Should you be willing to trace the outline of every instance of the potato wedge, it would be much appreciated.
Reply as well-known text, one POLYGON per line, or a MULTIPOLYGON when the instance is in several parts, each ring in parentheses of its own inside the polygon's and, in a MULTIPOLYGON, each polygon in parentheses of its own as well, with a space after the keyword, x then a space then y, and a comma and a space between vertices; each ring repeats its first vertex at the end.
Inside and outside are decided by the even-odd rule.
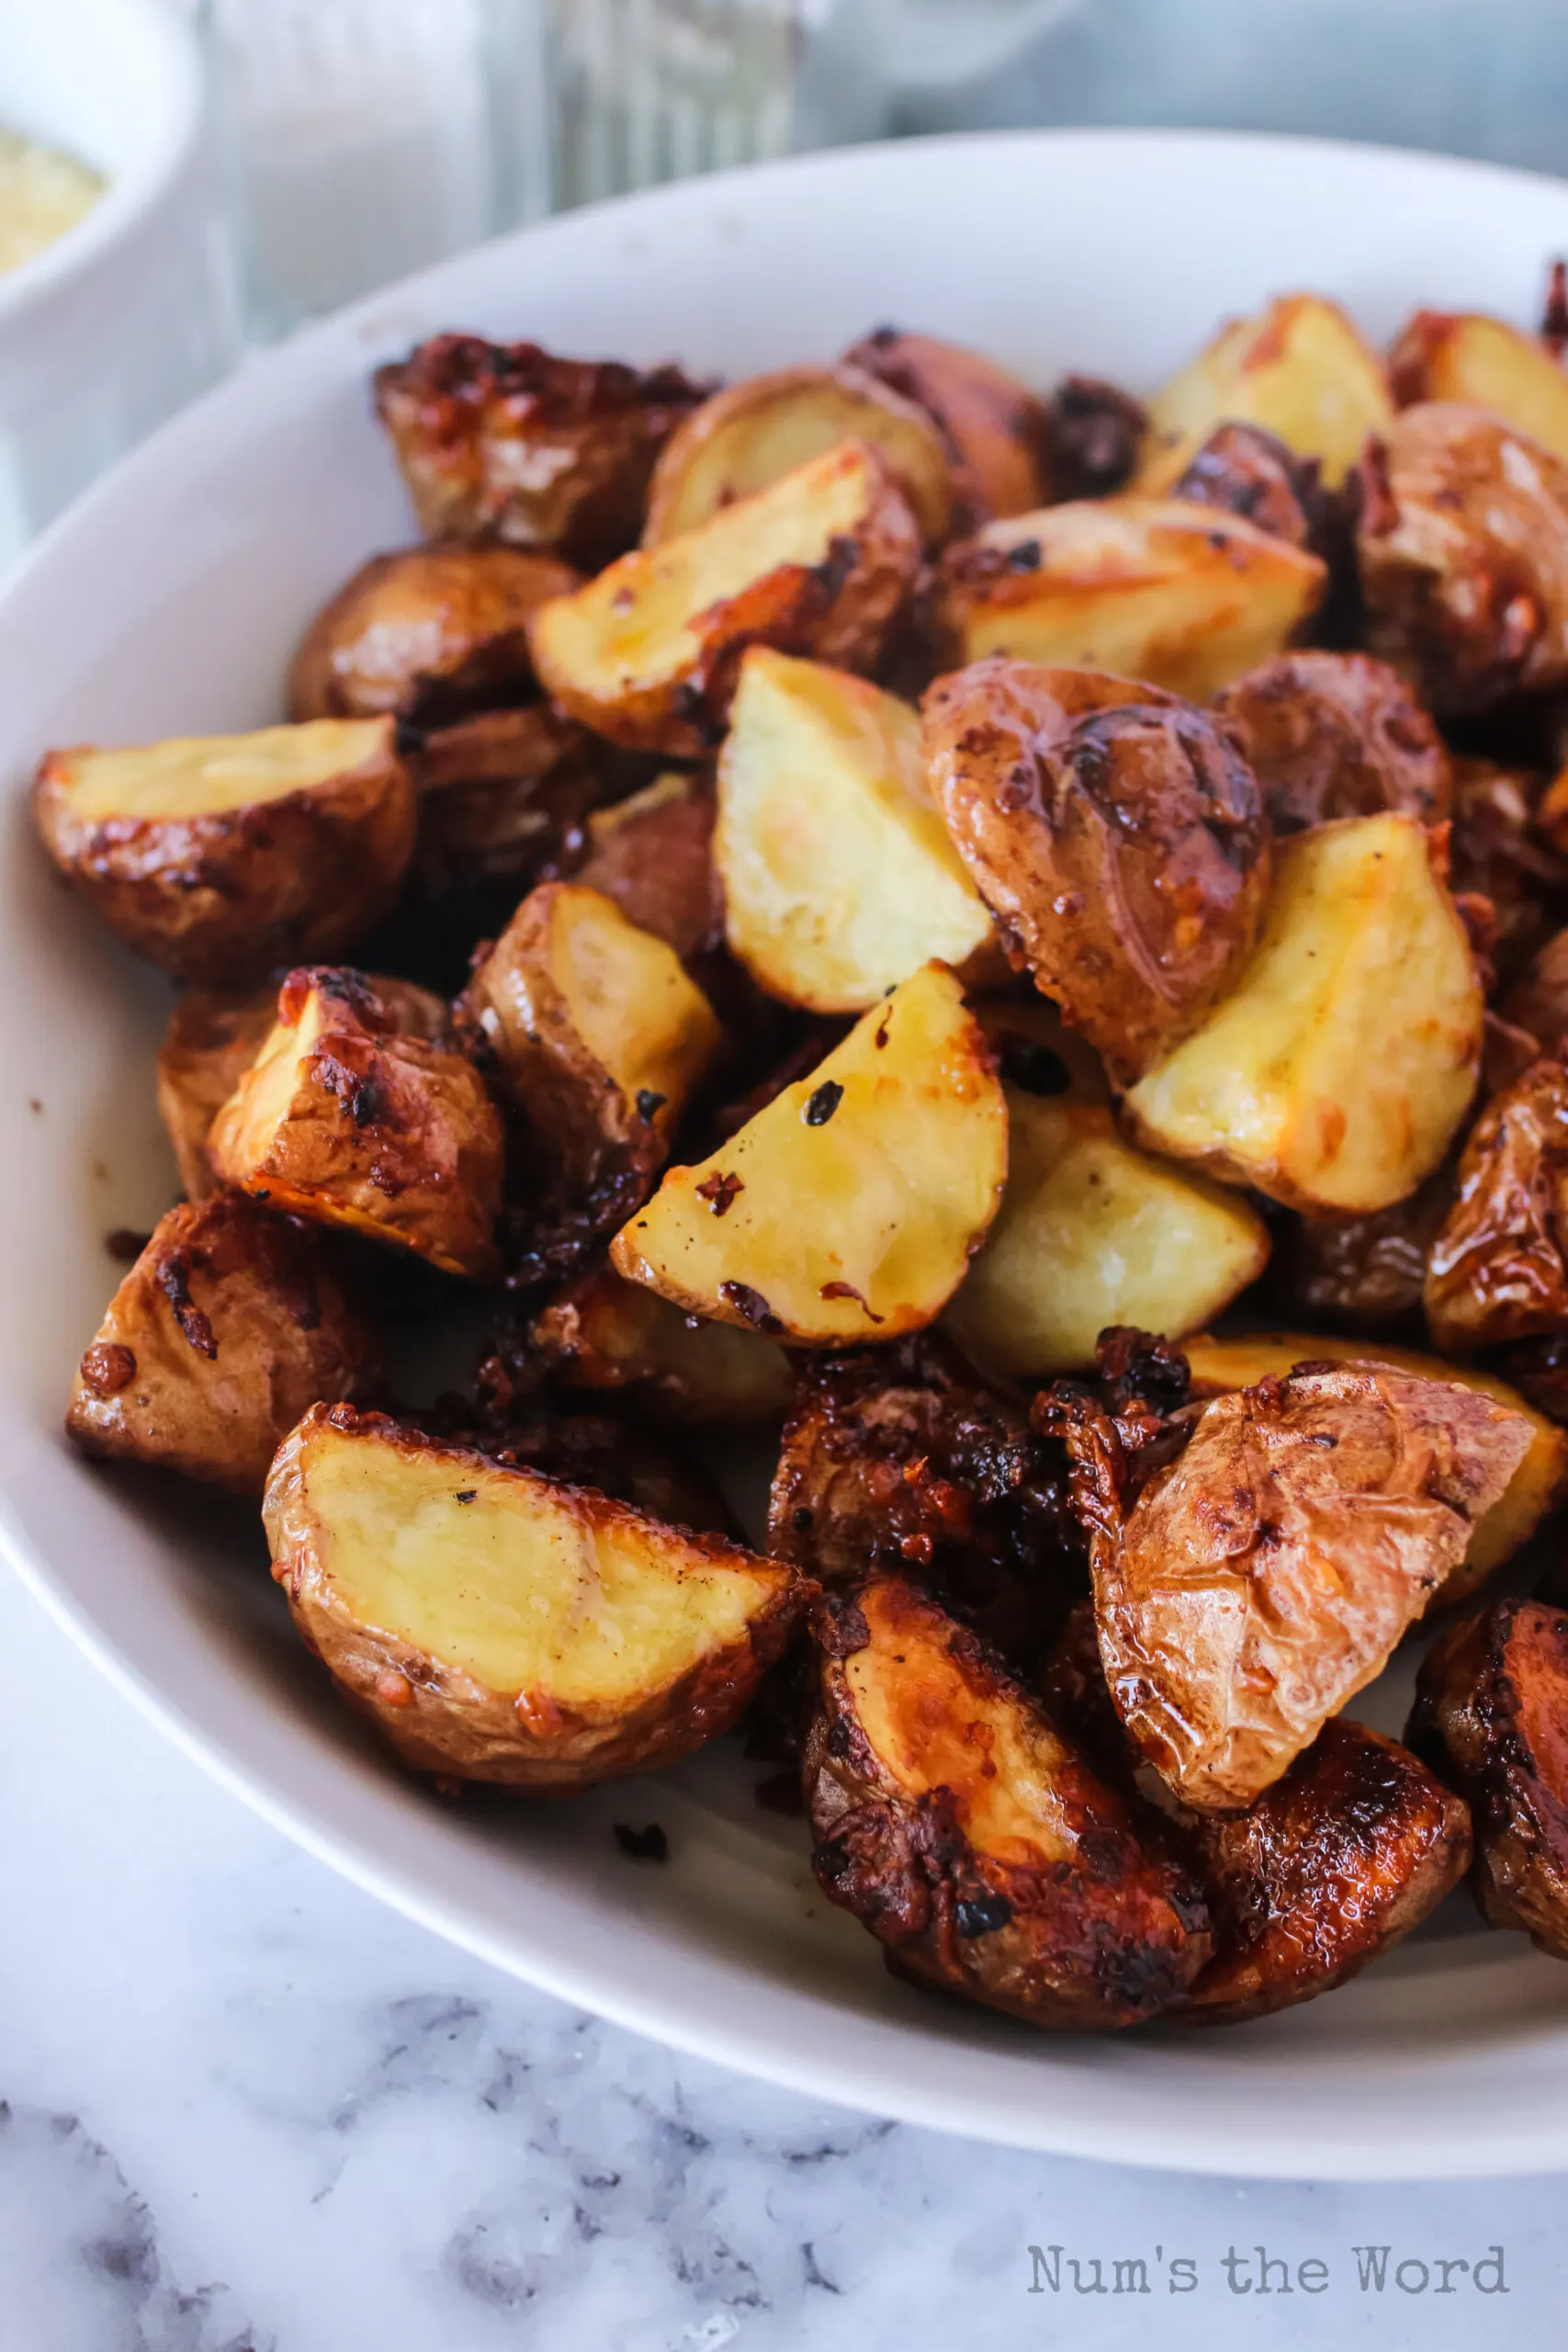
POLYGON ((1276 833, 1292 832, 1337 820, 1393 809, 1406 811, 1428 826, 1446 822, 1453 806, 1450 761, 1437 728, 1397 670, 1370 657, 1314 650, 1285 653, 1224 688, 1213 700, 1213 712, 1254 773, 1276 833))
POLYGON ((1199 702, 1280 650, 1323 599, 1328 575, 1321 560, 1237 516, 1173 499, 1124 495, 1103 501, 1071 503, 991 524, 947 550, 941 560, 938 602, 942 624, 960 664, 997 653, 1055 667, 1093 670, 1146 682, 1199 702))
POLYGON ((1472 1097, 1481 1057, 1483 1002, 1467 937, 1437 868, 1424 827, 1409 815, 1391 813, 1322 826, 1279 845, 1275 894, 1259 949, 1237 983, 1198 1030, 1130 1090, 1122 1109, 1135 1141, 1311 1212, 1368 1214, 1408 1196, 1441 1160, 1472 1097))
POLYGON ((1465 1141, 1451 1204, 1429 1250, 1424 1296, 1428 1329, 1440 1352, 1456 1354, 1562 1332, 1568 1324, 1568 1069, 1556 1055, 1537 1061, 1488 1103, 1465 1141))
POLYGON ((1205 1333, 1184 1340, 1194 1396, 1208 1398, 1283 1376, 1303 1363, 1380 1363, 1416 1376, 1458 1384, 1527 1419, 1531 1430, 1530 1445, 1500 1498, 1477 1520, 1463 1558, 1432 1597, 1428 1615, 1461 1605, 1529 1539, 1545 1518, 1568 1494, 1568 1437, 1507 1383, 1490 1373, 1448 1363, 1440 1358, 1377 1340, 1320 1334, 1262 1332, 1224 1338, 1205 1333))
POLYGON ((1205 438, 1167 492, 1169 497, 1243 516, 1271 536, 1326 556, 1327 503, 1319 481, 1316 459, 1297 458, 1276 435, 1250 424, 1221 424, 1205 438))
POLYGON ((669 1527, 599 1493, 499 1464, 475 1449, 433 1443, 379 1416, 343 1408, 310 1411, 278 1450, 263 1508, 274 1567, 298 1629, 350 1703, 369 1718, 415 1770, 545 1791, 568 1790, 673 1761, 732 1724, 794 1629, 806 1589, 795 1571, 718 1539, 669 1527))
POLYGON ((378 1366, 375 1340, 326 1265, 317 1235, 230 1192, 167 1212, 115 1294, 96 1338, 81 1359, 66 1419, 66 1432, 84 1451, 99 1457, 138 1461, 245 1495, 260 1496, 276 1450, 293 1424, 315 1403, 364 1396, 378 1366))
POLYGON ((1183 1450, 1132 1491, 1133 1473, 1111 1419, 1076 1386, 1065 1388, 1040 1417, 1068 1443, 1077 1507, 1091 1532, 1090 1558, 1100 1651, 1113 1702, 1134 1743, 1182 1801, 1204 1813, 1249 1806, 1316 1736, 1325 1722, 1381 1671, 1400 1638, 1467 1552, 1476 1522, 1501 1498, 1533 1441, 1526 1416, 1452 1383, 1427 1380, 1378 1363, 1296 1372, 1204 1405, 1183 1450))
POLYGON ((1422 310, 1414 314, 1389 353, 1389 368, 1393 396, 1400 408, 1430 401, 1461 402, 1490 412, 1568 463, 1568 380, 1560 359, 1541 339, 1484 314, 1456 314, 1422 310))
POLYGON ((894 1973, 1051 2027, 1113 2029, 1156 2015, 1179 1998, 1209 1955, 1206 1911, 1195 1882, 1157 1847, 1145 1844, 1125 1799, 1105 1785, 999 1660, 933 1602, 897 1577, 879 1577, 818 1612, 819 1693, 802 1757, 807 1807, 815 1838, 814 1872, 830 1900, 854 1914, 882 1943, 894 1973))
POLYGON ((1257 424, 1275 435, 1300 457, 1318 459, 1325 485, 1337 490, 1358 461, 1367 435, 1383 430, 1393 412, 1383 365, 1339 306, 1319 296, 1299 293, 1278 297, 1255 317, 1229 322, 1198 356, 1168 381, 1149 405, 1149 424, 1136 479, 1137 489, 1156 495, 1176 481, 1214 427, 1228 421, 1257 424))
POLYGON ((671 431, 712 390, 669 365, 643 372, 617 363, 563 359, 529 342, 498 345, 473 335, 442 334, 421 345, 402 362, 381 367, 373 379, 377 413, 389 434, 423 532, 432 539, 494 537, 528 548, 555 548, 571 562, 592 570, 636 542, 652 465, 671 431))
POLYGON ((933 963, 870 1012, 808 1077, 788 1086, 704 1163, 669 1170, 657 1194, 615 1236, 611 1260, 621 1275, 654 1289, 683 1309, 811 1346, 890 1340, 933 1321, 953 1292, 998 1210, 1007 1169, 1007 1114, 993 1059, 953 974, 933 963))
POLYGON ((476 1070, 460 1051, 400 1032, 395 1015, 362 974, 316 967, 290 973, 278 997, 276 1021, 260 1053, 215 1121, 208 1142, 212 1166, 222 1180, 286 1212, 357 1232, 423 1257, 448 1272, 484 1279, 498 1269, 492 1231, 501 1199, 503 1145, 501 1118, 476 1070))
POLYGON ((589 728, 630 749, 698 757, 722 738, 741 653, 760 642, 852 668, 871 664, 916 574, 919 555, 919 531, 907 501, 878 457, 861 444, 845 443, 715 514, 699 528, 620 560, 575 594, 545 605, 530 625, 535 666, 548 694, 589 728))
POLYGON ((315 616, 297 650, 289 674, 289 716, 296 721, 377 717, 386 713, 426 725, 525 696, 535 684, 525 624, 540 604, 577 589, 580 575, 553 557, 501 544, 437 543, 375 556, 360 568, 315 616))
POLYGON ((795 1383, 788 1355, 776 1342, 761 1334, 688 1316, 654 1292, 623 1279, 606 1265, 590 1269, 540 1313, 528 1329, 528 1347, 554 1384, 571 1391, 626 1394, 637 1408, 666 1422, 693 1428, 745 1428, 779 1422, 790 1407, 795 1383))
POLYGON ((829 368, 796 366, 726 386, 688 414, 665 444, 650 481, 642 545, 651 548, 700 527, 722 509, 770 487, 802 465, 852 440, 875 450, 909 503, 927 546, 937 547, 948 537, 953 497, 952 473, 942 438, 924 408, 847 361, 829 368))
POLYGON ((984 354, 927 335, 882 326, 846 351, 844 362, 869 374, 921 409, 932 419, 945 447, 951 467, 955 527, 969 531, 987 519, 1030 512, 1046 503, 1050 487, 1045 464, 1047 413, 1043 403, 1017 378, 984 354))
POLYGON ((824 1013, 861 1012, 932 957, 999 982, 1007 974, 988 909, 971 881, 927 788, 919 717, 906 703, 844 672, 757 647, 745 654, 718 767, 718 811, 714 843, 729 948, 763 989, 788 1002, 824 1013))
POLYGON ((589 815, 586 827, 587 855, 571 878, 612 899, 630 922, 665 941, 683 962, 709 952, 724 939, 724 911, 712 851, 716 803, 710 782, 689 772, 669 771, 628 798, 589 815))
POLYGON ((1495 1927, 1520 1929, 1553 1957, 1568 1960, 1568 1755, 1562 1734, 1568 1716, 1568 1611, 1534 1601, 1506 1599, 1452 1625, 1422 1662, 1407 1738, 1463 1795, 1473 1814, 1475 1853, 1472 1884, 1483 1915, 1495 1927))
POLYGON ((1009 939, 1014 956, 1122 1082, 1131 1081, 1195 1027, 1241 973, 1264 925, 1271 868, 1271 837, 1252 774, 1210 718, 1165 694, 1120 678, 992 657, 937 682, 924 697, 922 732, 930 784, 954 844, 1009 939))
POLYGON ((1099 1333, 1111 1325, 1134 1325, 1176 1338, 1205 1323, 1261 1274, 1269 1252, 1269 1234, 1261 1217, 1234 1192, 1149 1157, 1122 1141, 1109 1109, 1064 1099, 1040 1099, 1007 1086, 1010 1146, 1008 1184, 998 1218, 942 1320, 975 1360, 1016 1376, 1039 1377, 1092 1367, 1099 1333))
POLYGON ((243 986, 282 964, 336 954, 367 932, 391 906, 414 849, 415 814, 412 780, 395 748, 391 719, 321 720, 242 735, 178 739, 122 751, 85 746, 49 752, 32 787, 34 822, 47 853, 69 883, 127 944, 182 980, 210 986, 243 986))
POLYGON ((424 910, 454 910, 458 929, 468 922, 467 947, 508 918, 520 893, 546 865, 571 854, 586 818, 605 787, 592 753, 600 748, 582 728, 543 702, 479 713, 429 730, 410 760, 418 793, 418 833, 402 913, 417 923, 424 910))

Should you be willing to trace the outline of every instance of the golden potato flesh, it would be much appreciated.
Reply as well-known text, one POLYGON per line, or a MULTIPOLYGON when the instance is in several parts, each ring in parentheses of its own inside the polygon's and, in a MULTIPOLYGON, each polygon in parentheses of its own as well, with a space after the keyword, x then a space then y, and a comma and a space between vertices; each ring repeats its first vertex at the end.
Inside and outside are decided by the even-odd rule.
POLYGON ((997 1212, 1007 1170, 1007 1113, 993 1058, 953 974, 934 963, 908 979, 805 1078, 784 1089, 704 1163, 669 1170, 657 1194, 616 1235, 611 1256, 619 1273, 656 1290, 683 1309, 813 1346, 889 1340, 931 1322, 946 1305, 997 1212))
POLYGON ((1490 412, 1568 463, 1568 378, 1559 358, 1542 340, 1489 316, 1420 311, 1414 315, 1390 352, 1390 373, 1395 400, 1401 407, 1431 401, 1457 401, 1490 412))
POLYGON ((940 545, 947 536, 953 503, 953 478, 942 437, 924 409, 846 361, 833 368, 795 367, 727 386, 690 413, 665 444, 650 482, 642 545, 652 548, 694 529, 732 503, 767 489, 786 474, 850 440, 875 449, 907 497, 928 545, 940 545))
POLYGON ((208 1145, 219 1177, 281 1210, 412 1251, 448 1272, 482 1278, 497 1270, 492 1227, 501 1202, 503 1141, 500 1116, 473 1066, 456 1049, 400 1032, 395 1015, 360 974, 318 967, 291 973, 279 994, 276 1023, 255 1060, 214 1123, 208 1145))
POLYGON ((1337 820, 1397 808, 1432 826, 1448 820, 1452 806, 1452 779, 1449 756, 1436 726, 1397 670, 1364 655, 1307 650, 1286 653, 1236 681, 1214 698, 1213 712, 1251 768, 1276 833, 1294 831, 1337 820))
POLYGON ((34 822, 47 853, 71 885, 125 942, 184 981, 237 987, 302 957, 331 956, 350 945, 389 910, 413 851, 416 813, 412 781, 395 749, 391 719, 325 719, 243 735, 177 739, 128 750, 85 747, 49 752, 32 788, 34 822))
POLYGON ((1229 322, 1195 359, 1170 379, 1150 403, 1148 430, 1136 480, 1138 489, 1154 494, 1169 488, 1215 426, 1226 422, 1253 424, 1269 431, 1300 457, 1317 458, 1325 485, 1337 490, 1359 458, 1367 435, 1384 429, 1393 412, 1384 368, 1341 308, 1319 296, 1297 293, 1275 299, 1255 317, 1229 322))
POLYGON ((548 694, 592 729, 627 748, 697 757, 722 738, 741 653, 757 642, 852 668, 870 666, 915 576, 919 558, 919 531, 907 501, 877 455, 851 441, 805 463, 770 486, 723 509, 694 529, 614 563, 577 594, 547 605, 536 616, 529 632, 536 668, 548 694))
POLYGON ((1096 1616, 1107 1680, 1122 1722, 1138 1748, 1181 1799, 1201 1811, 1245 1808, 1279 1778, 1330 1717, 1379 1673, 1400 1638, 1467 1552, 1475 1524, 1505 1492, 1532 1442, 1529 1420, 1469 1388, 1408 1374, 1377 1363, 1302 1372, 1213 1400, 1203 1408, 1181 1453, 1152 1475, 1125 1510, 1125 1475, 1109 1419, 1070 1404, 1078 1424, 1066 1431, 1089 1524, 1096 1616))
POLYGON ((883 1944, 896 1973, 1055 2028, 1112 2029, 1145 2019, 1176 2001, 1210 1954, 1206 1911, 1196 1881, 1159 1846, 1145 1843, 1129 1804, 1104 1782, 993 1654, 908 1583, 881 1576, 819 1613, 819 1693, 802 1757, 817 1878, 830 1900, 855 1915, 883 1944))
POLYGON ((1271 866, 1271 837, 1252 774, 1211 718, 1168 695, 1122 678, 992 657, 936 682, 923 700, 923 741, 931 789, 955 846, 1029 974, 1123 1081, 1130 1081, 1190 1032, 1243 969, 1265 922, 1271 866))
POLYGON ((1278 847, 1275 892, 1260 946, 1235 985, 1198 1030, 1130 1090, 1123 1107, 1136 1141, 1305 1210, 1359 1215, 1389 1205, 1411 1193, 1441 1159, 1473 1095, 1482 1046, 1483 999, 1467 937, 1434 863, 1426 831, 1413 817, 1393 813, 1332 824, 1292 837, 1278 847))
POLYGON ((1280 650, 1320 603, 1327 582, 1320 559, 1235 515, 1187 502, 1123 494, 1105 501, 1075 502, 992 524, 946 551, 940 567, 939 606, 945 629, 961 663, 998 653, 1054 667, 1092 669, 1147 683, 1199 702, 1280 650))
POLYGON ((374 1721, 405 1762, 421 1770, 544 1790, 574 1788, 671 1761, 731 1725, 794 1628, 804 1588, 796 1573, 722 1540, 668 1526, 600 1493, 501 1464, 475 1449, 433 1443, 378 1416, 322 1408, 307 1415, 277 1453, 263 1510, 274 1567, 299 1631, 350 1702, 374 1721))
POLYGON ((1041 1100, 1007 1087, 1010 1142, 1008 1184, 998 1217, 943 1321, 975 1360, 1016 1375, 1043 1375, 1092 1368, 1099 1334, 1111 1325, 1133 1325, 1175 1337, 1203 1324, 1261 1273, 1269 1253, 1267 1228, 1252 1208, 1234 1193, 1139 1152, 1121 1140, 1110 1110, 1068 1100, 1041 1100))
POLYGON ((586 820, 587 855, 572 878, 613 899, 630 922, 665 941, 684 962, 717 947, 724 935, 724 911, 712 852, 716 800, 710 782, 689 772, 669 771, 626 800, 591 813, 586 820))
POLYGON ((873 331, 843 355, 847 363, 871 375, 924 411, 933 421, 948 453, 953 479, 955 526, 969 530, 987 519, 1030 512, 1043 504, 1051 490, 1045 466, 1047 415, 1043 403, 1024 383, 986 355, 931 336, 883 327, 873 331))
POLYGON ((769 993, 818 1012, 859 1012, 932 957, 961 967, 978 958, 998 979, 1006 974, 988 909, 972 883, 928 790, 918 716, 906 703, 843 672, 756 647, 745 656, 718 767, 718 809, 715 845, 729 949, 769 993))
POLYGON ((1202 1333, 1183 1341, 1194 1396, 1205 1398, 1254 1385, 1269 1377, 1281 1377, 1304 1363, 1371 1363, 1388 1364, 1411 1375, 1458 1384, 1525 1418, 1532 1432, 1529 1446, 1501 1497, 1477 1521, 1464 1556, 1432 1598, 1430 1614, 1460 1605, 1524 1544, 1568 1490, 1568 1436, 1537 1410, 1511 1385, 1487 1372, 1450 1364, 1440 1358, 1366 1338, 1303 1333, 1259 1332, 1223 1338, 1202 1333))
POLYGON ((1556 1054, 1536 1061, 1488 1102, 1465 1142, 1451 1204, 1429 1250, 1423 1298, 1433 1343, 1445 1353, 1461 1354, 1517 1340, 1553 1336, 1568 1329, 1568 1069, 1556 1054))
POLYGON ((321 1257, 318 1236, 232 1192, 168 1211, 118 1287, 95 1340, 81 1358, 66 1421, 67 1433, 87 1453, 107 1458, 135 1460, 251 1496, 261 1494, 275 1451, 296 1420, 321 1398, 334 1402, 363 1394, 376 1369, 375 1343, 321 1257))
POLYGON ((666 1422, 693 1427, 747 1427, 782 1420, 794 1394, 794 1374, 786 1351, 763 1334, 686 1315, 668 1300, 602 1265, 582 1275, 538 1315, 528 1330, 528 1349, 546 1367, 552 1383, 571 1391, 626 1393, 641 1409, 666 1422))

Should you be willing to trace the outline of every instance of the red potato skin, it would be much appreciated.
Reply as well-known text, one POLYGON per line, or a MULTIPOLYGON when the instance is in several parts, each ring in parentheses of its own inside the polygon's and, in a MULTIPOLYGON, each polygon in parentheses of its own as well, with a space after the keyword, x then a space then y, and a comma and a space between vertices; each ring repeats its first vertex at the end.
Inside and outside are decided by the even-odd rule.
POLYGON ((1492 1098, 1471 1133, 1461 1157, 1451 1202, 1429 1250, 1423 1294, 1432 1343, 1443 1353, 1457 1355, 1525 1340, 1557 1337, 1568 1324, 1568 1268, 1564 1264, 1562 1215, 1568 1178, 1568 1066, 1556 1054, 1534 1062, 1515 1083, 1492 1098))
POLYGON ((1406 811, 1431 826, 1446 822, 1451 812, 1452 779, 1449 756, 1435 724, 1393 666, 1363 655, 1303 650, 1282 654, 1220 692, 1211 708, 1252 769, 1277 834, 1390 808, 1406 811))
POLYGON ((847 350, 844 358, 926 412, 943 438, 952 469, 955 499, 951 536, 962 537, 989 519, 1032 512, 1047 502, 1049 485, 1045 464, 1047 416, 1043 403, 1019 379, 982 355, 926 335, 884 327, 874 330, 847 350))

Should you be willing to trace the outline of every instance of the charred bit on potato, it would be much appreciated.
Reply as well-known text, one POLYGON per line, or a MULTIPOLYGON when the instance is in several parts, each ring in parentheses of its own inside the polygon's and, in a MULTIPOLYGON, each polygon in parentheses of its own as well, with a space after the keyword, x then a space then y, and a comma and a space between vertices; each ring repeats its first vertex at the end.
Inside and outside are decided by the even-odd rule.
POLYGON ((1047 413, 1044 441, 1048 497, 1064 501, 1100 500, 1124 489, 1132 478, 1148 422, 1147 412, 1136 399, 1108 380, 1075 375, 1065 379, 1054 395, 1047 413))

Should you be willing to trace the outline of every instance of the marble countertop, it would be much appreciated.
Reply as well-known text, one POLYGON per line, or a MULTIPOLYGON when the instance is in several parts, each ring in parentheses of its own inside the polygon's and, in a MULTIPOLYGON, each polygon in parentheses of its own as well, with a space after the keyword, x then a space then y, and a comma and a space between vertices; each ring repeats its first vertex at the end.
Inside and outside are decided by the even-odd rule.
POLYGON ((947 2346, 1113 2347, 1339 2345, 1520 2347, 1558 2343, 1568 2274, 1561 2179, 1381 2188, 1206 2180, 991 2150, 784 2096, 608 2028, 462 1955, 333 1876, 207 1780, 96 1675, 26 1593, 0 1569, 0 2346, 4 2352, 459 2352, 547 2345, 588 2352, 921 2352, 947 2346), (1387 2245, 1382 2290, 1357 2275, 1377 2245, 1387 2245), (1263 2299, 1257 2251, 1271 2258, 1263 2299))

